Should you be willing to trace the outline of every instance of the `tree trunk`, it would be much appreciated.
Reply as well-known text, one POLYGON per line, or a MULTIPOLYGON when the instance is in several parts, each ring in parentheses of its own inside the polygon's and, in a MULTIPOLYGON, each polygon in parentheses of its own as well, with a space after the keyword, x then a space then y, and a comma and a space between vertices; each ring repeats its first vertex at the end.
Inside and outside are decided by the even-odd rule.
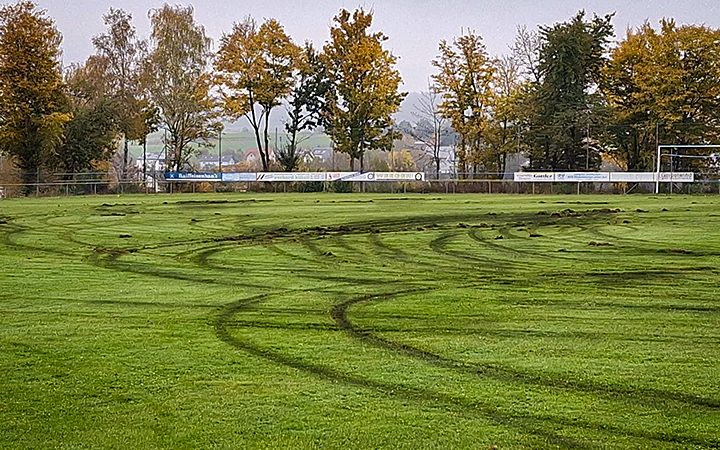
POLYGON ((124 136, 124 140, 123 159, 121 166, 121 176, 123 180, 127 179, 127 164, 128 160, 129 150, 128 140, 126 136, 124 136))
MULTIPOLYGON (((265 155, 264 162, 264 170, 269 171, 270 156, 269 153, 269 118, 270 112, 268 109, 264 114, 264 130, 263 134, 264 140, 264 149, 265 155)), ((261 152, 263 151, 261 148, 261 152)))

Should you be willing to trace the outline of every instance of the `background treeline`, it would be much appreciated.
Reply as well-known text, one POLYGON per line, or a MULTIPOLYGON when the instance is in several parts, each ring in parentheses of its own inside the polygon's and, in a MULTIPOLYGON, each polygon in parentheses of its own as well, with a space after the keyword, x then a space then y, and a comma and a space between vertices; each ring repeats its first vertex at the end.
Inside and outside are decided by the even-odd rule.
MULTIPOLYGON (((671 19, 663 20, 657 29, 646 23, 615 43, 611 15, 587 17, 582 11, 565 22, 532 30, 521 27, 508 55, 490 57, 476 31, 440 43, 429 86, 416 106, 414 123, 395 124, 393 118, 404 98, 395 56, 384 48, 385 34, 372 30, 372 12, 342 10, 333 18, 329 40, 321 46, 294 42, 276 20, 241 19, 222 37, 216 50, 202 25, 195 22, 193 8, 167 5, 149 12, 152 32, 146 40, 137 35, 130 14, 113 8, 103 17, 107 31, 93 38, 95 52, 82 64, 61 68, 61 36, 51 19, 31 1, 20 1, 0 8, 0 153, 13 163, 29 184, 40 170, 71 174, 114 167, 120 180, 128 178, 130 168, 129 141, 145 144, 148 134, 163 129, 168 170, 184 170, 197 148, 222 131, 224 123, 246 117, 255 136, 263 170, 296 170, 301 162, 299 138, 304 131, 321 129, 330 136, 335 150, 348 155, 352 169, 363 169, 368 150, 389 150, 402 133, 422 143, 439 173, 442 146, 453 143, 460 173, 505 172, 509 155, 520 153, 528 158, 531 170, 593 170, 609 160, 626 170, 652 170, 656 143, 692 144, 717 143, 720 115, 720 31, 697 25, 676 25, 671 19), (270 116, 278 107, 286 110, 285 132, 288 138, 279 149, 271 146, 270 116)), ((676 169, 712 170, 712 159, 673 159, 676 169)))

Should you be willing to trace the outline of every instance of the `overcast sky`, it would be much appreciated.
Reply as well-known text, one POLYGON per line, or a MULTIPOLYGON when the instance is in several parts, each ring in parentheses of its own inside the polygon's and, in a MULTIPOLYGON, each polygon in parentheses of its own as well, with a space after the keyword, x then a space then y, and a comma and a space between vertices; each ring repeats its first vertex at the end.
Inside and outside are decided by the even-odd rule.
MULTIPOLYGON (((374 29, 384 32, 389 38, 387 45, 399 59, 398 67, 405 82, 405 89, 411 91, 425 90, 432 70, 430 61, 436 56, 438 41, 458 36, 463 29, 471 29, 481 34, 491 55, 499 55, 507 52, 519 24, 535 30, 538 25, 565 21, 581 9, 601 15, 616 12, 614 22, 617 38, 624 37, 626 28, 641 25, 646 19, 655 25, 661 17, 674 17, 678 23, 698 23, 720 29, 720 0, 602 0, 588 1, 565 0, 384 0, 351 1, 337 0, 257 0, 253 1, 231 0, 197 0, 191 1, 171 0, 171 4, 191 4, 195 7, 196 20, 203 25, 216 44, 221 35, 231 29, 233 23, 249 15, 259 20, 266 18, 277 18, 296 42, 311 40, 319 46, 327 40, 333 16, 342 8, 352 9, 362 7, 375 13, 374 29)), ((147 36, 149 28, 147 13, 149 9, 160 7, 166 1, 144 0, 38 0, 39 7, 49 10, 64 38, 64 64, 83 61, 92 51, 91 38, 104 30, 102 17, 110 7, 123 9, 131 13, 140 36, 147 36)))

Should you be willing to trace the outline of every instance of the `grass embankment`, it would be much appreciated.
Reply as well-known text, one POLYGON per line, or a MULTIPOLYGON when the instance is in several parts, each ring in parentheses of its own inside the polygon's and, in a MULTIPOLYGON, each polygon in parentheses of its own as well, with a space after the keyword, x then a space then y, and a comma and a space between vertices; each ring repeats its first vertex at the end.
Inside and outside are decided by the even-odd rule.
POLYGON ((341 447, 345 448, 626 447, 663 448, 718 447, 720 423, 720 199, 716 197, 575 197, 315 195, 137 196, 0 201, 0 448, 100 448, 104 447, 173 448, 341 447))

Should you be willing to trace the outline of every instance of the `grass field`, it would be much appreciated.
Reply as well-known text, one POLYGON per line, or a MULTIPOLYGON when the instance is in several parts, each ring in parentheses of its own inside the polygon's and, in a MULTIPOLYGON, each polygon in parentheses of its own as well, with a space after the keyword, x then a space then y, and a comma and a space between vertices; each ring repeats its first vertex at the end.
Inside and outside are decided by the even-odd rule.
POLYGON ((524 448, 719 448, 720 437, 720 197, 565 196, 561 197, 502 196, 278 195, 234 195, 86 197, 0 201, 0 448, 524 448))

